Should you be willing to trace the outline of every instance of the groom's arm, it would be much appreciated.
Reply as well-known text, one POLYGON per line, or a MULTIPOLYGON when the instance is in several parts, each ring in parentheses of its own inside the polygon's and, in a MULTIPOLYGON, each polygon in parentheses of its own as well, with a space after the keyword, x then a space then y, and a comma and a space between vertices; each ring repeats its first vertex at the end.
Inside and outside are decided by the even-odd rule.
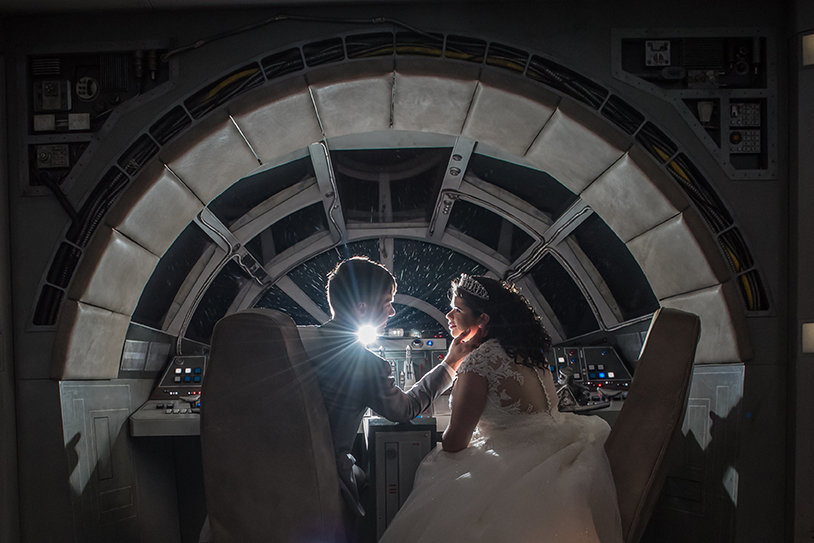
POLYGON ((378 414, 390 420, 397 422, 405 422, 413 419, 429 407, 433 400, 450 387, 453 381, 454 373, 450 366, 444 363, 440 364, 427 373, 412 387, 407 391, 403 391, 395 385, 395 380, 390 374, 390 365, 385 361, 369 384, 368 404, 378 414))

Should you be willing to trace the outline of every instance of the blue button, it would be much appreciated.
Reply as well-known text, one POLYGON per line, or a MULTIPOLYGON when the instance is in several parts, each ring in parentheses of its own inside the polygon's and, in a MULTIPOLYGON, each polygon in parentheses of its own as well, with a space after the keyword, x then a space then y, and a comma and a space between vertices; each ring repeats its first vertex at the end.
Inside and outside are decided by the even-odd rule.
POLYGON ((601 372, 597 375, 599 375, 599 378, 605 378, 606 376, 605 372, 601 372))
POLYGON ((202 369, 198 367, 193 369, 195 374, 199 374, 202 373, 202 369))
POLYGON ((195 375, 197 376, 194 376, 194 382, 199 383, 201 381, 201 377, 199 375, 195 375))
POLYGON ((185 376, 184 378, 184 382, 191 382, 191 377, 189 376, 185 376))

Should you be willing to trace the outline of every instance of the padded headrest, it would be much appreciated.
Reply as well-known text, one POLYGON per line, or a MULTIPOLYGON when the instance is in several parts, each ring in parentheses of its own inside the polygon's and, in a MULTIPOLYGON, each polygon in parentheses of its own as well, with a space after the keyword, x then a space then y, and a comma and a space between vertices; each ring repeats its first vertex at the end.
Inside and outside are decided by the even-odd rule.
POLYGON ((210 523, 215 541, 310 541, 330 542, 342 540, 341 501, 330 429, 321 394, 293 322, 286 314, 272 310, 252 309, 224 317, 214 327, 212 349, 202 392, 201 434, 204 477, 210 523))
POLYGON ((691 379, 694 356, 700 333, 700 320, 697 315, 670 308, 662 308, 655 313, 637 365, 627 398, 607 440, 605 445, 615 481, 625 542, 632 543, 639 540, 656 503, 666 475, 666 467, 663 462, 670 443, 682 425, 691 379))

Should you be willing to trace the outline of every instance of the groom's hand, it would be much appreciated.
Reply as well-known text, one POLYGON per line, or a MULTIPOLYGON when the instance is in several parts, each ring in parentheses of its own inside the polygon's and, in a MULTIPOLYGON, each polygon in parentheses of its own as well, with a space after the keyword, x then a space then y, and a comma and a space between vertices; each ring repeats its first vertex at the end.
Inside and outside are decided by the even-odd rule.
POLYGON ((457 370, 464 358, 476 348, 479 346, 484 335, 484 331, 481 327, 477 327, 475 333, 473 334, 463 334, 453 339, 447 354, 444 360, 453 370, 457 370), (463 335, 467 335, 467 339, 463 339, 463 335))

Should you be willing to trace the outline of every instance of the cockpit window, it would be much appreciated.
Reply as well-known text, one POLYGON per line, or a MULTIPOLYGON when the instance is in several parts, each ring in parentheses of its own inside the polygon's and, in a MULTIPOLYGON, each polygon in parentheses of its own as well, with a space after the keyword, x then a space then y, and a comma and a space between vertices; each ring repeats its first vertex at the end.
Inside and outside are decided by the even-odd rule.
POLYGON ((639 265, 626 246, 598 215, 592 214, 573 232, 572 236, 596 269, 609 289, 621 313, 622 320, 627 320, 651 313, 658 309, 659 303, 639 265))
POLYGON ((482 207, 459 199, 454 205, 450 214, 449 225, 500 253, 510 261, 514 261, 518 257, 534 242, 533 238, 508 220, 482 207))
POLYGON ((322 324, 299 305, 276 285, 269 288, 255 304, 255 307, 274 309, 285 313, 292 317, 297 325, 315 325, 322 324))
POLYGON ((216 198, 207 206, 217 216, 224 225, 229 226, 253 208, 283 189, 303 180, 314 177, 312 162, 307 156, 288 163, 244 178, 235 183, 216 198))
POLYGON ((572 278, 559 262, 552 255, 547 255, 531 270, 531 275, 535 282, 537 287, 553 311, 562 326, 565 337, 576 337, 597 330, 599 326, 591 308, 582 292, 572 278))
POLYGON ((406 239, 395 239, 394 244, 394 270, 398 284, 398 292, 421 299, 431 304, 443 313, 447 313, 449 302, 447 295, 452 279, 463 273, 482 274, 486 273, 486 268, 464 255, 450 249, 426 242, 406 239))
POLYGON ((214 245, 210 238, 194 223, 190 223, 185 230, 181 233, 159 261, 142 293, 141 297, 132 318, 134 322, 158 329, 162 329, 162 323, 182 284, 205 251, 214 245))
POLYGON ((275 253, 279 253, 314 234, 328 230, 327 220, 322 203, 318 202, 293 213, 278 221, 270 227, 274 243, 275 253))
POLYGON ((470 160, 468 171, 468 176, 473 176, 506 190, 529 203, 550 217, 552 222, 561 216, 579 197, 551 176, 544 172, 476 153, 470 160))
POLYGON ((287 275, 296 285, 300 289, 327 314, 330 315, 330 310, 326 297, 327 276, 341 260, 354 256, 365 256, 377 261, 381 259, 377 238, 350 243, 344 246, 340 246, 314 257, 295 268, 287 275))
POLYGON ((344 214, 347 222, 398 222, 414 220, 429 220, 450 154, 450 148, 404 148, 398 149, 332 150, 331 157, 344 214))
POLYGON ((186 332, 186 338, 208 344, 214 327, 219 319, 224 316, 240 291, 251 279, 248 275, 234 260, 230 260, 218 274, 204 294, 193 315, 186 332))

